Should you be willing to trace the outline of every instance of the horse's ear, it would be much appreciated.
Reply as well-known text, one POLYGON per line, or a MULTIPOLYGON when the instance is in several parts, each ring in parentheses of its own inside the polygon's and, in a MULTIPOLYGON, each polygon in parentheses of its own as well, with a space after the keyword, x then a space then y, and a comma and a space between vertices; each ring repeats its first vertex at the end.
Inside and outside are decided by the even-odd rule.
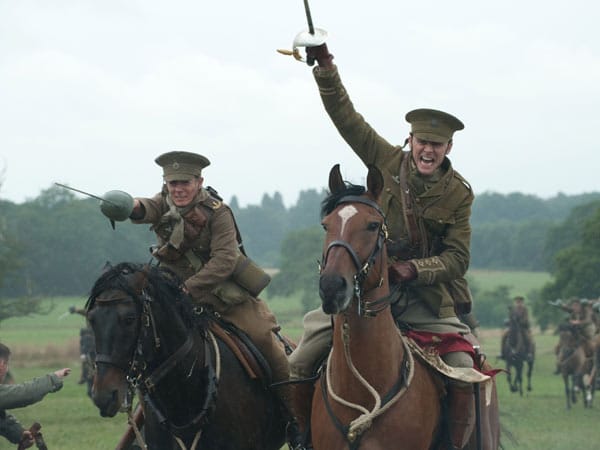
POLYGON ((109 271, 113 268, 112 263, 111 265, 110 261, 106 261, 101 271, 102 275, 103 274, 109 271))
POLYGON ((329 175, 329 188, 331 193, 334 194, 341 192, 345 190, 346 186, 343 180, 340 170, 340 165, 336 163, 331 169, 329 175))
POLYGON ((146 283, 148 276, 148 270, 144 270, 148 267, 146 266, 141 270, 137 271, 134 275, 132 286, 133 289, 139 294, 141 294, 146 284, 146 283))
POLYGON ((367 186, 368 190, 375 200, 378 200, 383 189, 384 183, 383 176, 381 172, 377 167, 373 165, 369 165, 368 168, 367 182, 367 186))

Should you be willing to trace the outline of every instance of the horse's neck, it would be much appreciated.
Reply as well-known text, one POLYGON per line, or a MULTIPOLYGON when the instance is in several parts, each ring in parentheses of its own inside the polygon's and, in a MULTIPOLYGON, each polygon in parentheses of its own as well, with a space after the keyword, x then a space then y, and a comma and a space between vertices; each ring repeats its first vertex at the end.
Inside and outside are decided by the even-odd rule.
MULTIPOLYGON (((354 379, 352 364, 361 375, 376 387, 383 386, 387 387, 397 379, 400 363, 404 356, 404 348, 389 307, 385 308, 373 317, 362 317, 358 315, 357 301, 355 300, 346 313, 335 315, 332 357, 332 364, 336 367, 350 379, 354 379), (380 370, 383 365, 391 370, 380 370), (347 356, 345 347, 347 347, 350 361, 347 356)), ((374 290, 369 293, 367 301, 382 298, 386 293, 378 293, 374 290)), ((337 376, 341 372, 335 372, 337 376)))

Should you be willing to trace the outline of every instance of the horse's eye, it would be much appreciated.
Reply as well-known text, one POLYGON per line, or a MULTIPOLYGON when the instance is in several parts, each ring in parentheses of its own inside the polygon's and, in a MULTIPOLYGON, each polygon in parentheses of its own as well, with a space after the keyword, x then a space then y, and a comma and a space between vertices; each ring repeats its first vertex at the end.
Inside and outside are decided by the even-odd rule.
POLYGON ((378 222, 370 222, 367 227, 368 231, 375 231, 379 230, 380 226, 380 223, 378 222))
POLYGON ((327 231, 327 225, 323 223, 321 224, 323 229, 323 230, 327 231))

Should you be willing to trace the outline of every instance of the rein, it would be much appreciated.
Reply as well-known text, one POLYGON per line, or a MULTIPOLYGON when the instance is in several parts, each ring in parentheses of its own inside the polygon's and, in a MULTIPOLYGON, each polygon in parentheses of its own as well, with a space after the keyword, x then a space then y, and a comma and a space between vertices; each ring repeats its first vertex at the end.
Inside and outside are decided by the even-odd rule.
POLYGON ((396 382, 383 398, 364 378, 353 364, 349 348, 350 334, 349 325, 345 319, 341 332, 344 345, 344 353, 347 364, 352 373, 374 398, 375 404, 370 411, 363 406, 345 400, 335 393, 332 385, 331 364, 331 351, 328 357, 325 374, 321 379, 322 394, 328 412, 337 428, 349 441, 351 449, 358 448, 361 435, 369 429, 373 421, 379 416, 384 413, 400 399, 406 392, 414 376, 414 358, 406 341, 398 330, 405 350, 400 370, 400 376, 396 382), (343 405, 362 413, 348 425, 344 426, 334 414, 329 400, 329 396, 334 400, 343 405))
MULTIPOLYGON (((332 383, 331 364, 332 352, 330 352, 321 381, 322 394, 327 411, 337 429, 344 435, 348 442, 351 450, 359 448, 361 435, 371 427, 372 423, 376 418, 384 413, 400 399, 408 389, 414 374, 414 359, 409 347, 399 330, 397 330, 405 350, 400 369, 400 376, 389 391, 382 397, 372 385, 366 380, 353 363, 350 348, 350 326, 347 313, 344 313, 344 321, 340 331, 343 344, 345 361, 351 373, 370 394, 373 398, 375 403, 371 410, 361 405, 350 402, 339 396, 334 390, 332 383), (360 412, 359 416, 346 426, 335 416, 329 398, 347 407, 360 412)), ((385 309, 396 299, 400 286, 381 298, 371 301, 366 301, 363 297, 365 293, 363 285, 366 280, 370 270, 375 264, 377 257, 383 257, 382 249, 388 237, 384 214, 379 205, 370 199, 360 196, 349 195, 341 198, 336 202, 334 209, 341 204, 348 203, 359 203, 364 204, 376 210, 384 219, 375 245, 363 265, 351 244, 342 240, 334 240, 327 246, 320 272, 326 265, 330 250, 335 247, 342 247, 348 252, 357 270, 353 277, 354 283, 354 295, 358 302, 358 316, 363 317, 374 317, 385 309)), ((379 283, 373 289, 381 288, 385 278, 380 277, 379 283)))

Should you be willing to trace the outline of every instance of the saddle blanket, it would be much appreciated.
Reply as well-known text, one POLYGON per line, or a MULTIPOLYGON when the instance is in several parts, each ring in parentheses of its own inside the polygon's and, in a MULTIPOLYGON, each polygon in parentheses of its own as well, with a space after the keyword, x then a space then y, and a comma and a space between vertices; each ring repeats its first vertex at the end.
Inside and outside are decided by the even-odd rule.
POLYGON ((475 363, 476 359, 476 354, 472 344, 459 334, 455 333, 443 333, 419 332, 411 330, 402 334, 413 354, 417 356, 424 362, 434 369, 447 377, 452 379, 469 383, 485 383, 485 391, 486 405, 489 405, 491 401, 492 385, 492 377, 501 370, 496 369, 488 371, 483 371, 477 368, 475 363), (473 359, 474 363, 473 367, 453 367, 448 365, 442 360, 441 356, 451 352, 464 352, 469 354, 473 359))

